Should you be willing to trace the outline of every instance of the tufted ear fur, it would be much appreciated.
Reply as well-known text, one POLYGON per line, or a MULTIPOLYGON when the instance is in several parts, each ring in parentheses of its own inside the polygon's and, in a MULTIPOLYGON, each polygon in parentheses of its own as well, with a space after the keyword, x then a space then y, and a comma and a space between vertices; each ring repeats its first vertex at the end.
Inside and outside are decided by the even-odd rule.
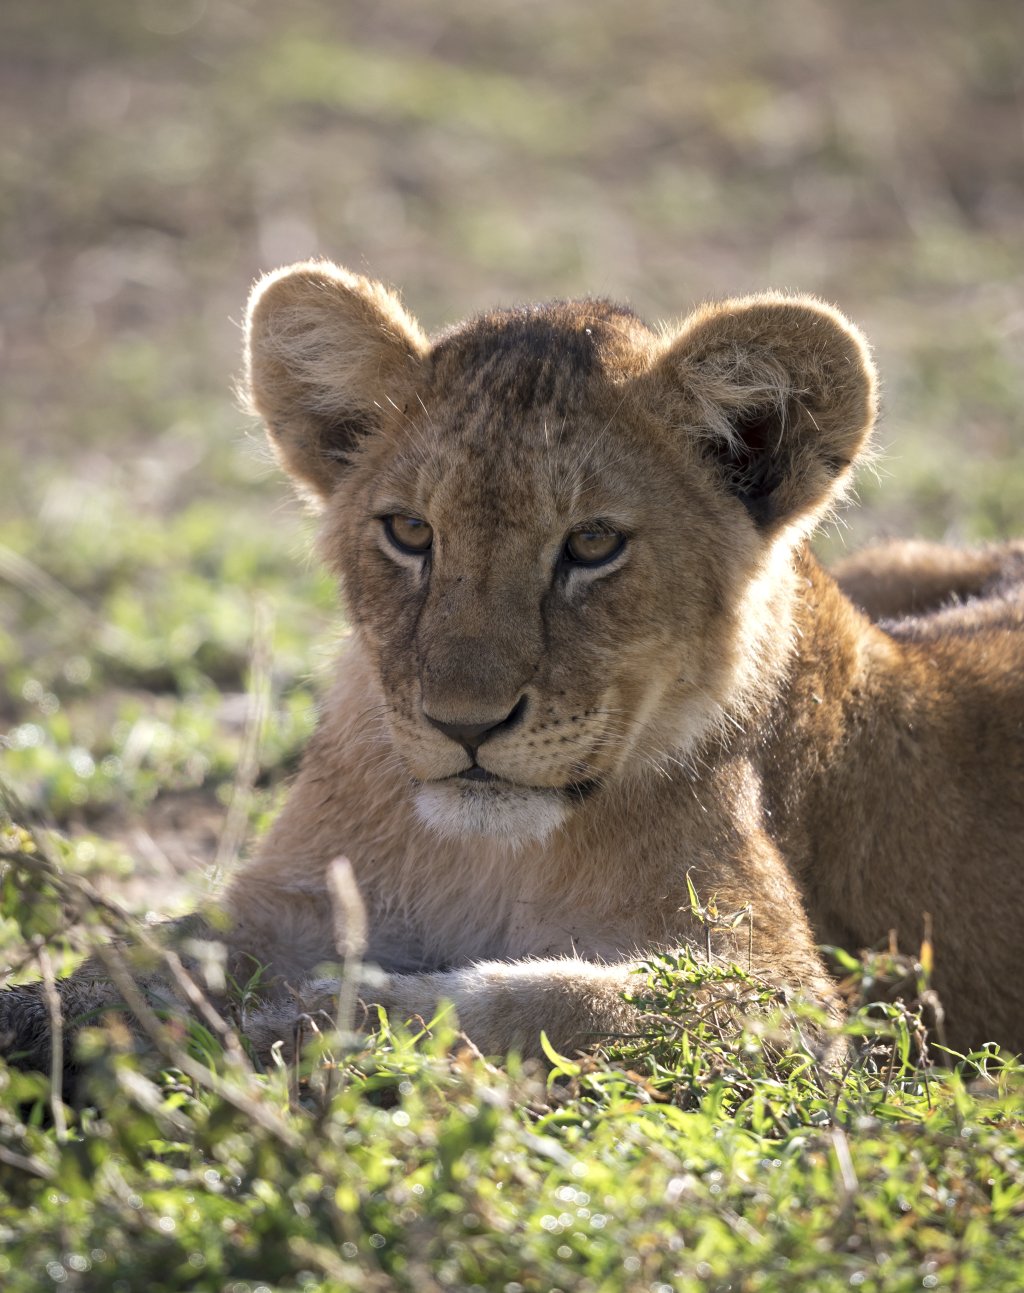
POLYGON ((379 427, 389 411, 403 407, 428 342, 419 327, 388 288, 327 262, 297 264, 265 276, 253 289, 247 309, 244 396, 250 409, 264 419, 272 445, 286 471, 316 499, 327 499, 338 482, 349 454, 363 435, 379 427))
POLYGON ((842 491, 854 459, 866 444, 876 414, 876 376, 866 340, 856 327, 835 309, 812 298, 768 293, 699 308, 668 339, 652 373, 662 405, 667 396, 673 422, 697 436, 701 451, 719 474, 723 484, 746 508, 760 529, 770 534, 798 518, 813 519, 842 491))

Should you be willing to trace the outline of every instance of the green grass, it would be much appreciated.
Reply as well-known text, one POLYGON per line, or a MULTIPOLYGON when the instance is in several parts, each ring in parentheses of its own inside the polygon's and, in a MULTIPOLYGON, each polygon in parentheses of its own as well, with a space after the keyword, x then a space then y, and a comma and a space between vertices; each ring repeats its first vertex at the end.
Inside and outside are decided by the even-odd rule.
MULTIPOLYGON (((1024 1258, 1024 1068, 993 1050, 922 1067, 915 1014, 899 1007, 862 1007, 851 1016, 849 1061, 825 1070, 798 1040, 793 1014, 773 1023, 772 993, 738 976, 753 1023, 747 1031, 726 1030, 694 994, 719 972, 685 958, 654 960, 637 980, 635 999, 645 1012, 637 1033, 580 1062, 555 1055, 546 1078, 514 1061, 497 1070, 465 1046, 444 1013, 413 1035, 381 1023, 374 1038, 343 1032, 313 1038, 302 1065, 255 1073, 229 1023, 169 1021, 141 1049, 116 1021, 81 1038, 85 1110, 76 1113, 58 1102, 48 1077, 0 1069, 0 1274, 11 1293, 35 1293, 39 1288, 199 1290, 485 1289, 527 1293, 627 1289, 718 1290, 1014 1290, 1024 1258)), ((5 849, 11 868, 0 907, 9 952, 25 934, 61 947, 61 908, 98 913, 79 880, 54 873, 26 832, 7 830, 5 849)))
MULTIPOLYGON (((1024 505, 1024 409, 1020 56, 1024 10, 1016 3, 857 5, 571 0, 552 5, 297 3, 7 2, 0 15, 0 693, 0 775, 69 878, 137 913, 184 911, 271 820, 313 724, 322 675, 344 626, 331 585, 309 557, 313 527, 292 504, 233 398, 241 305, 254 275, 286 260, 324 253, 398 284, 429 328, 498 302, 593 292, 631 301, 649 320, 678 316, 701 298, 777 285, 816 292, 847 310, 875 341, 884 382, 881 466, 824 550, 886 532, 970 539, 1020 534, 1024 505)), ((0 1068, 0 1285, 5 1289, 532 1289, 1019 1290, 1024 1228, 1021 1070, 989 1054, 937 1069, 916 1068, 912 1022, 898 1015, 844 1077, 817 1075, 802 1059, 671 1023, 692 966, 650 988, 660 1031, 554 1080, 490 1068, 454 1046, 442 1023, 418 1046, 398 1035, 338 1042, 304 1074, 256 1074, 196 1028, 137 1056, 123 1033, 93 1037, 89 1083, 98 1111, 54 1117, 48 1081, 0 1068)), ((0 968, 37 975, 44 944, 58 973, 80 955, 67 893, 19 860, 4 864, 0 968)), ((885 975, 884 957, 841 972, 885 975)))

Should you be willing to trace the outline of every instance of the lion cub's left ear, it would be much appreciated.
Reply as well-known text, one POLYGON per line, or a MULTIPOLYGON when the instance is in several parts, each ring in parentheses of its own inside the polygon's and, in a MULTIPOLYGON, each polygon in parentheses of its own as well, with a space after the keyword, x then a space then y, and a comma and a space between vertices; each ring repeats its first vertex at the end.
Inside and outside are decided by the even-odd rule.
POLYGON ((244 395, 251 409, 263 418, 272 444, 285 469, 315 499, 326 500, 341 479, 346 463, 361 439, 398 415, 411 394, 428 342, 416 322, 407 314, 396 295, 380 284, 325 261, 300 263, 265 276, 253 289, 247 310, 244 395))
POLYGON ((658 403, 667 401, 673 424, 695 436, 700 451, 716 472, 726 489, 742 502, 760 529, 770 533, 797 519, 817 516, 844 487, 853 461, 868 439, 876 414, 876 376, 866 340, 857 328, 836 310, 812 298, 770 293, 702 307, 671 336, 649 375, 656 383, 658 403))

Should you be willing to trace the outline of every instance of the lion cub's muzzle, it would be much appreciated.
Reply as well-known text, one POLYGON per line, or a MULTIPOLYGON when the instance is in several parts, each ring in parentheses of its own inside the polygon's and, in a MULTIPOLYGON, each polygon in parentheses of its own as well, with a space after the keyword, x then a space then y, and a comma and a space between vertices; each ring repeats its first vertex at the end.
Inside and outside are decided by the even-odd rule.
MULTIPOLYGON (((524 727, 529 703, 528 697, 524 693, 506 715, 494 721, 471 722, 467 721, 444 721, 434 717, 423 707, 421 712, 429 724, 460 745, 472 762, 468 768, 461 769, 440 780, 449 781, 459 780, 478 784, 506 782, 527 788, 537 788, 533 777, 523 774, 520 768, 515 776, 500 767, 503 761, 495 749, 486 749, 487 743, 500 736, 506 736, 524 727), (485 747, 483 755, 479 755, 481 747, 485 747), (499 767, 486 766, 495 762, 499 767)), ((597 786, 595 781, 570 774, 566 776, 564 785, 551 785, 549 780, 543 788, 569 791, 579 799, 586 797, 597 786)))
POLYGON ((436 715, 426 704, 420 705, 418 735, 411 731, 403 749, 419 784, 415 801, 419 818, 445 836, 481 835, 521 842, 541 839, 564 822, 570 812, 599 788, 602 778, 593 757, 606 729, 599 709, 560 712, 547 697, 523 693, 510 709, 487 718, 487 709, 467 709, 462 717, 436 715), (434 751, 428 755, 423 742, 430 732, 434 751), (418 748, 421 758, 408 757, 418 748))

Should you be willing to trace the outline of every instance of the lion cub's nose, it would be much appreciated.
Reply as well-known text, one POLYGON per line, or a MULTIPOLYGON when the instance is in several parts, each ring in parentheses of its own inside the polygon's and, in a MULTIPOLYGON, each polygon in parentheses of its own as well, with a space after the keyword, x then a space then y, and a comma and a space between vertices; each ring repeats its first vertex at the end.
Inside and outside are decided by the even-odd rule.
POLYGON ((430 723, 447 736, 459 743, 472 755, 485 740, 500 731, 508 730, 520 722, 525 711, 527 702, 524 695, 505 716, 499 720, 479 723, 457 722, 451 723, 442 721, 433 717, 424 710, 424 715, 430 723))

